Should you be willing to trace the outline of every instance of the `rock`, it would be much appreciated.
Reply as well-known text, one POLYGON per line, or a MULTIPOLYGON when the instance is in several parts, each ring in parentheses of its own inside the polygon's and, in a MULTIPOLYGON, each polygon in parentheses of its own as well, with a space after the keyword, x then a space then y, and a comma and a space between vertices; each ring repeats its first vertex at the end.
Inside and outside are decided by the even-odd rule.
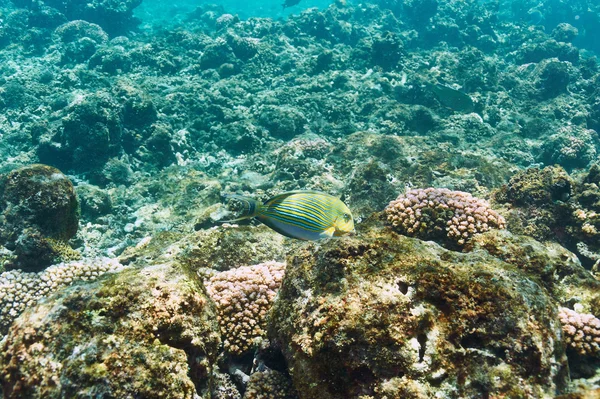
POLYGON ((536 84, 542 99, 552 98, 564 93, 568 92, 568 86, 570 82, 569 63, 560 61, 553 59, 548 60, 543 60, 536 69, 539 70, 536 84))
POLYGON ((497 230, 492 230, 484 234, 476 235, 468 245, 465 250, 472 251, 482 250, 503 261, 516 267, 526 273, 527 277, 546 289, 553 299, 564 305, 576 306, 585 312, 600 314, 600 282, 596 279, 584 268, 576 255, 560 245, 550 241, 540 242, 530 237, 511 234, 507 231, 497 230))
POLYGON ((270 105, 266 105, 262 108, 258 119, 259 123, 267 129, 272 136, 283 139, 291 139, 303 132, 307 121, 304 115, 296 109, 291 107, 282 107, 270 105))
POLYGON ((566 42, 571 43, 578 35, 578 29, 571 25, 567 23, 560 23, 553 29, 552 34, 553 38, 559 42, 566 42))
POLYGON ((85 172, 102 168, 109 158, 118 154, 121 149, 122 124, 119 107, 115 100, 106 92, 99 92, 92 95, 86 96, 68 106, 68 113, 62 119, 62 126, 56 129, 51 139, 46 138, 40 141, 37 151, 39 158, 44 162, 66 169, 85 172))
POLYGON ((93 220, 100 216, 103 216, 109 214, 113 208, 112 200, 108 192, 90 184, 82 184, 77 187, 78 196, 81 202, 82 219, 93 220))
POLYGON ((289 258, 284 281, 272 314, 271 336, 281 347, 288 363, 294 384, 302 399, 335 399, 364 397, 425 398, 441 395, 450 398, 504 395, 508 397, 542 397, 552 395, 567 382, 565 349, 560 343, 561 335, 555 303, 544 288, 524 271, 481 250, 465 253, 447 251, 435 244, 377 230, 362 233, 360 238, 346 238, 321 244, 309 245, 289 258))
POLYGON ((187 264, 193 272, 201 268, 210 268, 221 271, 229 270, 240 266, 256 264, 273 260, 280 261, 285 259, 285 237, 273 231, 264 225, 256 226, 229 226, 225 225, 199 231, 185 239, 179 245, 183 248, 180 259, 187 264))
POLYGON ((68 22, 58 27, 54 32, 53 37, 61 53, 61 61, 66 64, 73 63, 80 63, 89 59, 95 52, 99 46, 105 44, 108 40, 108 36, 99 25, 80 20, 68 22))
POLYGON ((77 233, 79 218, 78 201, 72 182, 57 169, 46 165, 34 164, 13 171, 0 177, 0 217, 3 221, 0 231, 0 244, 17 254, 16 262, 6 268, 18 268, 28 271, 39 271, 59 258, 68 240, 77 233))
POLYGON ((13 324, 3 345, 0 357, 4 398, 37 398, 86 396, 124 398, 128 397, 209 398, 209 380, 219 344, 218 328, 214 312, 196 279, 188 277, 179 267, 172 265, 157 265, 144 268, 131 268, 120 273, 93 283, 73 286, 57 293, 52 299, 27 311, 13 324))

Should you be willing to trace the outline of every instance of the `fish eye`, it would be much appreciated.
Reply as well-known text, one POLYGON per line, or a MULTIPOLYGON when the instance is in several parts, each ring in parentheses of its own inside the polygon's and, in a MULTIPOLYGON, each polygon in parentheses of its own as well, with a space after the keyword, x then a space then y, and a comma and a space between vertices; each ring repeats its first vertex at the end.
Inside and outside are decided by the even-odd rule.
POLYGON ((346 212, 343 216, 345 222, 349 222, 351 219, 351 215, 347 213, 346 212))

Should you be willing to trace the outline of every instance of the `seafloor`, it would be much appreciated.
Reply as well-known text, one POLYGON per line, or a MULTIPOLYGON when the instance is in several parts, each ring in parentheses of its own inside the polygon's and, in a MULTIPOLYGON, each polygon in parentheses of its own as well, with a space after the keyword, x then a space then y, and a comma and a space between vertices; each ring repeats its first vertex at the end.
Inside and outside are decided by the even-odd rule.
POLYGON ((278 3, 229 1, 219 5, 133 0, 0 0, 0 266, 0 387, 4 398, 212 398, 217 399, 600 398, 600 18, 598 0, 389 0, 317 2, 286 0, 287 8, 278 3), (353 212, 357 235, 306 242, 285 237, 256 222, 220 223, 227 213, 221 196, 231 192, 262 200, 290 190, 320 190, 340 197, 353 212))

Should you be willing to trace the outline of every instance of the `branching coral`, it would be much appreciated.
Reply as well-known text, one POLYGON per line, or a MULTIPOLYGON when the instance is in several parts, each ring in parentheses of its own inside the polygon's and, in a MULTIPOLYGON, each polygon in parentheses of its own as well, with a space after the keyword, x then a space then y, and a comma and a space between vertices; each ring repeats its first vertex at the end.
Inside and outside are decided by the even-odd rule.
POLYGON ((243 398, 246 399, 296 399, 297 396, 290 380, 290 379, 283 374, 273 370, 268 370, 261 372, 257 372, 251 375, 248 386, 243 398))
POLYGON ((78 280, 93 280, 107 272, 116 272, 124 267, 115 259, 102 258, 91 261, 78 261, 54 265, 38 273, 29 273, 18 270, 5 272, 0 275, 0 334, 6 334, 9 326, 25 309, 34 306, 39 299, 53 292, 78 280))
POLYGON ((561 306, 559 310, 559 316, 566 343, 580 355, 600 355, 600 319, 591 314, 583 314, 561 306))
POLYGON ((219 324, 223 338, 225 350, 233 354, 242 354, 251 348, 256 340, 260 340, 265 334, 266 316, 271 307, 281 283, 285 269, 285 264, 278 262, 266 262, 257 265, 245 266, 223 272, 218 273, 208 279, 205 283, 208 293, 216 304, 219 324))
POLYGON ((474 197, 469 193, 458 191, 453 191, 443 188, 411 189, 390 203, 385 210, 388 222, 401 233, 425 239, 432 239, 444 237, 459 245, 463 245, 473 234, 485 232, 491 228, 505 228, 505 219, 493 210, 486 201, 474 197))

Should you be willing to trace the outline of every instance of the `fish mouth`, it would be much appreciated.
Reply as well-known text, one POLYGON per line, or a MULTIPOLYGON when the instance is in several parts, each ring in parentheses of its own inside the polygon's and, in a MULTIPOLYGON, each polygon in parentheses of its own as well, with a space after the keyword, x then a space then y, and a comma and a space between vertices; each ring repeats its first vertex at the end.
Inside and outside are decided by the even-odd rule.
POLYGON ((333 235, 335 237, 353 236, 356 235, 356 231, 355 230, 351 231, 344 231, 336 230, 333 235))

